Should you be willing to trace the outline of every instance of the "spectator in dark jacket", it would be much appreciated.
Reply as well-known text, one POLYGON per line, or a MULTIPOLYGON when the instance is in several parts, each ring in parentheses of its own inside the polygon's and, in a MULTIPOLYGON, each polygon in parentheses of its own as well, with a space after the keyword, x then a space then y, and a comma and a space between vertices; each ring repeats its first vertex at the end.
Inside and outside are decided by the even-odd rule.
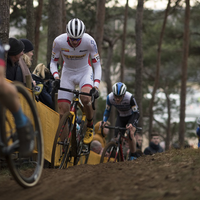
POLYGON ((19 64, 19 58, 23 55, 24 45, 22 41, 18 40, 15 38, 9 38, 9 42, 10 48, 8 52, 7 64, 6 71, 6 78, 12 81, 17 81, 24 82, 24 79, 23 74, 21 68, 19 64))
POLYGON ((162 147, 161 147, 159 143, 160 143, 160 139, 158 134, 156 133, 155 133, 151 135, 151 140, 150 144, 146 149, 145 147, 144 154, 147 155, 151 155, 156 153, 160 153, 164 151, 162 147))
MULTIPOLYGON (((22 41, 24 45, 24 52, 23 50, 24 54, 19 58, 19 64, 21 68, 23 74, 25 78, 24 80, 25 86, 26 84, 26 76, 30 76, 31 78, 31 75, 30 68, 32 64, 33 48, 34 50, 33 45, 30 40, 26 39, 20 39, 20 41, 22 41)), ((34 86, 35 88, 36 84, 35 82, 32 78, 31 82, 32 80, 32 86, 34 86)))

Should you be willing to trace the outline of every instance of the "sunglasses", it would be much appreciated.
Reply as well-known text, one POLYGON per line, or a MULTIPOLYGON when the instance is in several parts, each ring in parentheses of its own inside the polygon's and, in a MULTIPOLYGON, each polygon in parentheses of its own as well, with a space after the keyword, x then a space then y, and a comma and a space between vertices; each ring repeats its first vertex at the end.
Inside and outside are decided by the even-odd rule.
POLYGON ((79 41, 83 38, 76 38, 78 39, 74 38, 70 38, 71 41, 79 41))
POLYGON ((119 95, 118 97, 118 95, 114 95, 115 98, 119 99, 123 97, 123 95, 119 95))

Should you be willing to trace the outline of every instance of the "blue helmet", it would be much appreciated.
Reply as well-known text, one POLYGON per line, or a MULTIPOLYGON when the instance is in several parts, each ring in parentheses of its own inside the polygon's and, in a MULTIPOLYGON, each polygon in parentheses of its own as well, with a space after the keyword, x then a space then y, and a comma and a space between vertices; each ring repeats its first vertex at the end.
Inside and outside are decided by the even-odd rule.
POLYGON ((113 94, 117 96, 121 96, 125 94, 127 89, 126 85, 124 83, 118 82, 114 84, 112 88, 113 92, 113 94))

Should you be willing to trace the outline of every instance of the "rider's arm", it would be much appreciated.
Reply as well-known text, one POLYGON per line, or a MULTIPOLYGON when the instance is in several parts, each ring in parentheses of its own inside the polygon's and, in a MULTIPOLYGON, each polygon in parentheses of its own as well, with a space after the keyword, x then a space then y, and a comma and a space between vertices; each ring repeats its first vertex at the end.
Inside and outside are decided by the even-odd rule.
POLYGON ((134 97, 133 96, 132 94, 130 101, 130 104, 132 108, 133 112, 139 112, 138 106, 134 97))
POLYGON ((103 115, 103 122, 106 122, 108 119, 110 115, 111 107, 112 105, 109 100, 109 96, 108 94, 106 104, 106 108, 103 115))
POLYGON ((139 119, 140 116, 138 106, 134 97, 132 95, 131 97, 130 104, 132 108, 134 117, 134 121, 132 125, 135 127, 137 127, 137 126, 139 119))
POLYGON ((94 69, 94 87, 98 88, 100 83, 102 71, 100 60, 100 58, 97 47, 95 40, 92 37, 92 40, 90 42, 90 54, 92 61, 92 62, 94 69))
POLYGON ((57 67, 57 63, 59 59, 60 55, 60 47, 57 41, 56 42, 56 38, 53 43, 52 53, 51 57, 50 70, 52 74, 55 79, 59 78, 58 70, 57 67))

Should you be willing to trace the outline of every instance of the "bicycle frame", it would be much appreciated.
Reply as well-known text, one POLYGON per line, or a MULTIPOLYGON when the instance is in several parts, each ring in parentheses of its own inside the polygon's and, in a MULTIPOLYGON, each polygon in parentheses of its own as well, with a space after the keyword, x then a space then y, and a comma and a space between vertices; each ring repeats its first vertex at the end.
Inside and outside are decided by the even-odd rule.
POLYGON ((90 147, 90 145, 85 145, 83 144, 84 132, 84 126, 86 119, 86 114, 83 106, 79 100, 79 96, 82 95, 91 96, 92 100, 93 110, 94 108, 94 95, 89 93, 81 92, 77 90, 75 90, 64 88, 59 88, 59 90, 61 90, 69 92, 74 93, 74 96, 72 101, 71 104, 69 113, 65 113, 60 122, 58 127, 53 146, 52 155, 52 167, 54 167, 56 150, 60 148, 60 147, 56 145, 63 145, 62 148, 63 150, 60 157, 59 162, 60 162, 59 167, 60 169, 65 168, 67 167, 67 163, 73 160, 74 165, 78 164, 79 159, 82 155, 86 157, 86 163, 88 158, 90 147), (82 115, 79 134, 78 135, 76 129, 77 117, 77 113, 78 109, 80 109, 82 113, 82 115), (65 129, 68 133, 68 135, 66 135, 64 141, 62 141, 58 138, 61 138, 61 135, 65 133, 65 129), (71 160, 72 156, 73 157, 75 158, 71 160))
POLYGON ((119 152, 120 152, 120 155, 121 161, 124 161, 124 159, 125 161, 122 147, 122 143, 123 139, 128 140, 128 138, 124 136, 123 136, 121 132, 117 133, 119 134, 119 137, 116 143, 118 145, 115 158, 115 163, 119 152))
MULTIPOLYGON (((128 136, 129 134, 125 132, 126 133, 122 132, 126 130, 129 131, 128 129, 121 127, 109 126, 105 126, 105 128, 118 130, 118 137, 115 141, 111 141, 107 143, 103 151, 100 162, 102 163, 106 161, 107 162, 125 161, 125 159, 123 151, 123 143, 125 139, 127 142, 129 136, 128 136)), ((137 127, 136 129, 136 133, 141 128, 137 127)))
POLYGON ((82 134, 83 128, 83 124, 85 123, 86 119, 86 113, 85 113, 82 105, 79 100, 78 96, 81 94, 87 94, 88 96, 88 93, 84 93, 80 92, 77 90, 71 90, 63 88, 59 88, 60 90, 69 91, 67 92, 72 92, 76 95, 73 98, 70 108, 70 113, 73 117, 72 116, 72 120, 71 124, 72 122, 71 130, 69 132, 68 138, 70 138, 71 137, 74 126, 76 123, 76 119, 78 107, 81 109, 82 115, 81 124, 80 128, 81 126, 80 134, 82 134))

